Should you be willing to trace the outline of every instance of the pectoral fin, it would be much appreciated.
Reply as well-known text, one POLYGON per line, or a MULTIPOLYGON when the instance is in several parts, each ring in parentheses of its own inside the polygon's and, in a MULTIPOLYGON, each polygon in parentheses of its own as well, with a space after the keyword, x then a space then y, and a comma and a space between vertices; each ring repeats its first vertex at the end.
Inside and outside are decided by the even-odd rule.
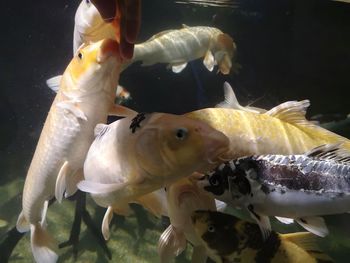
POLYGON ((327 227, 323 218, 321 217, 306 217, 302 218, 296 219, 297 224, 298 223, 307 230, 316 235, 322 237, 324 237, 329 234, 329 231, 327 227))
POLYGON ((213 55, 211 51, 209 50, 208 50, 205 55, 203 62, 204 65, 210 72, 213 71, 215 63, 215 60, 213 55))
POLYGON ((96 182, 84 180, 83 180, 79 182, 77 186, 81 191, 87 192, 91 194, 109 194, 113 192, 118 192, 130 184, 128 183, 123 183, 117 184, 119 183, 108 184, 104 184, 96 182))
POLYGON ((127 107, 121 105, 115 104, 114 104, 110 110, 109 113, 109 115, 121 117, 123 117, 135 116, 139 113, 127 107))
POLYGON ((113 217, 113 208, 110 206, 109 206, 104 216, 102 223, 102 228, 101 230, 105 240, 108 240, 110 236, 110 232, 109 227, 111 221, 113 217))
POLYGON ((30 230, 30 225, 29 223, 24 216, 24 215, 22 210, 18 217, 17 221, 16 226, 17 231, 21 233, 24 233, 30 230))
POLYGON ((187 66, 187 62, 183 62, 185 63, 172 64, 171 67, 173 72, 175 73, 179 73, 187 66))
POLYGON ((56 93, 58 92, 60 85, 62 77, 62 75, 58 75, 46 80, 46 83, 49 88, 56 93))
POLYGON ((179 255, 186 247, 187 242, 185 237, 184 234, 171 225, 169 225, 169 226, 162 234, 159 240, 158 245, 158 253, 160 257, 160 262, 163 263, 167 262, 171 262, 173 258, 179 255))
POLYGON ((68 161, 65 161, 63 165, 61 167, 58 175, 56 180, 55 191, 55 197, 58 201, 60 203, 62 202, 62 198, 63 198, 66 187, 67 182, 66 181, 67 174, 70 172, 69 165, 68 161))
POLYGON ((85 114, 80 108, 75 105, 74 106, 74 102, 68 101, 61 101, 56 104, 57 107, 67 111, 74 115, 77 118, 82 120, 87 121, 87 118, 85 114))
POLYGON ((142 196, 137 199, 136 203, 139 203, 153 214, 158 217, 159 217, 163 216, 161 215, 168 216, 167 210, 168 212, 167 205, 166 195, 165 190, 161 189, 159 190, 158 190, 142 196))
POLYGON ((271 231, 271 226, 270 221, 268 216, 262 215, 254 211, 254 209, 253 205, 248 205, 247 209, 249 212, 252 218, 256 221, 259 226, 260 230, 261 230, 262 234, 264 240, 267 240, 270 235, 271 231))
POLYGON ((294 219, 291 218, 279 217, 276 216, 275 218, 279 221, 284 224, 290 224, 294 223, 294 219))

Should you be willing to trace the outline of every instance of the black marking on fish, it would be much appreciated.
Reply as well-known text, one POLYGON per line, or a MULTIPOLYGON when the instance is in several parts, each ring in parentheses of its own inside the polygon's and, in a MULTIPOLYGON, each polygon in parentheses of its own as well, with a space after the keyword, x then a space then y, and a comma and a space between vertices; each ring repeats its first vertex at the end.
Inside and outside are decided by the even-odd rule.
POLYGON ((256 263, 264 263, 271 262, 275 255, 279 249, 281 244, 281 241, 279 236, 276 232, 272 232, 268 239, 266 240, 260 248, 256 255, 255 260, 256 263))
POLYGON ((237 250, 239 243, 238 233, 235 228, 235 224, 238 220, 236 218, 230 215, 216 212, 208 212, 209 214, 208 222, 208 226, 214 226, 215 231, 211 232, 207 231, 202 235, 202 238, 212 250, 215 250, 217 254, 222 257, 228 256, 237 250))
POLYGON ((242 168, 235 169, 231 168, 236 166, 233 162, 229 162, 219 166, 212 172, 206 175, 208 177, 210 186, 203 187, 205 190, 214 194, 215 195, 222 195, 227 189, 231 193, 233 198, 238 198, 242 195, 249 195, 253 194, 251 190, 251 186, 249 181, 246 177, 246 173, 242 168))
POLYGON ((132 119, 131 123, 129 127, 132 131, 132 133, 135 133, 136 129, 141 127, 140 124, 146 117, 146 113, 143 112, 138 114, 132 119))
POLYGON ((205 175, 204 179, 208 179, 208 181, 210 185, 204 187, 205 190, 212 193, 217 196, 223 195, 225 191, 229 189, 229 184, 227 178, 230 171, 229 167, 226 166, 226 163, 225 165, 221 170, 220 167, 216 168, 212 173, 205 175))
MULTIPOLYGON (((350 166, 342 163, 326 160, 316 160, 304 155, 299 155, 293 159, 288 156, 272 160, 269 156, 254 157, 258 168, 258 177, 257 181, 263 185, 271 187, 275 187, 280 190, 282 194, 288 189, 293 190, 302 190, 309 192, 321 193, 327 191, 334 193, 339 192, 350 192, 350 166)), ((262 189, 264 192, 266 189, 262 189)))

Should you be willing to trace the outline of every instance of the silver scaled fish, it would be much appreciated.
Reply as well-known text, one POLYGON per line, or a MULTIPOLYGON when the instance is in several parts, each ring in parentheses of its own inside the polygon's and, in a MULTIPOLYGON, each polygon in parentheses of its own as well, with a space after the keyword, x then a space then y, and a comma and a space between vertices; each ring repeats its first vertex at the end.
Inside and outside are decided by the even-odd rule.
POLYGON ((344 213, 349 212, 350 202, 350 152, 341 148, 340 144, 319 146, 301 155, 280 155, 276 154, 262 155, 257 155, 241 158, 222 164, 213 171, 207 174, 199 181, 199 185, 219 199, 233 206, 245 208, 257 222, 264 228, 270 228, 268 216, 275 216, 284 223, 290 223, 295 220, 306 229, 321 237, 329 233, 323 219, 316 216, 344 213))

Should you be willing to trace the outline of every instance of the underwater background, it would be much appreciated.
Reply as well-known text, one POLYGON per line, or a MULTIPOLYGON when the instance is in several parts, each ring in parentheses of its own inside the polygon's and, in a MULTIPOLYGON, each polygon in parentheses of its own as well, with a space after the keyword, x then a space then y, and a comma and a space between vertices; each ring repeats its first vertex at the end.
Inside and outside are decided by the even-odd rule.
MULTIPOLYGON (((207 71, 200 60, 192 62, 179 74, 175 74, 163 64, 147 67, 134 64, 121 74, 120 84, 130 91, 132 99, 127 106, 138 111, 155 112, 184 113, 198 108, 211 107, 223 100, 222 82, 229 81, 242 105, 251 104, 264 108, 270 108, 284 101, 310 99, 311 103, 307 117, 326 123, 326 127, 350 139, 350 120, 346 117, 350 112, 350 4, 323 0, 294 1, 280 0, 241 0, 236 8, 203 7, 196 5, 182 5, 169 0, 143 0, 142 5, 142 22, 139 37, 140 42, 163 30, 180 28, 184 24, 191 26, 213 26, 232 36, 237 46, 236 66, 232 73, 226 76, 207 71)), ((6 236, 6 232, 14 226, 21 208, 21 194, 26 173, 48 111, 55 95, 46 85, 46 79, 62 73, 72 56, 72 42, 75 11, 80 2, 71 0, 39 1, 7 1, 3 3, 0 71, 0 244, 6 236)), ((159 236, 166 227, 166 220, 161 221, 135 205, 135 215, 127 218, 115 216, 111 238, 107 244, 112 254, 112 262, 158 262, 157 245, 159 236)), ((331 234, 320 242, 321 247, 338 262, 348 262, 350 254, 350 214, 325 217, 331 234)), ((74 260, 71 247, 61 249, 58 262, 109 262, 108 258, 82 223, 77 261, 74 260)), ((54 203, 48 212, 49 231, 61 242, 68 240, 74 214, 74 203, 66 200, 60 205, 54 203)), ((28 234, 24 236, 13 252, 9 262, 33 262, 28 234)), ((105 210, 88 199, 88 210, 94 222, 99 226, 105 210)), ((275 229, 281 232, 301 230, 298 226, 287 227, 275 222, 275 229)), ((176 262, 190 262, 190 245, 185 253, 177 258, 176 262)))

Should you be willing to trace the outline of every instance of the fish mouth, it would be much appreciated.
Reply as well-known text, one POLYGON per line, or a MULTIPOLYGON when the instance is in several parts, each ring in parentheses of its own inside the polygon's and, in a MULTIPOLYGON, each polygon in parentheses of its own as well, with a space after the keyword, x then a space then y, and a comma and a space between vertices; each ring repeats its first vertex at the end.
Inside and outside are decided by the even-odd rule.
POLYGON ((120 57, 120 50, 118 42, 114 41, 116 40, 109 39, 105 39, 101 41, 100 49, 97 58, 98 63, 104 63, 107 59, 111 57, 115 57, 119 60, 121 60, 120 57))

